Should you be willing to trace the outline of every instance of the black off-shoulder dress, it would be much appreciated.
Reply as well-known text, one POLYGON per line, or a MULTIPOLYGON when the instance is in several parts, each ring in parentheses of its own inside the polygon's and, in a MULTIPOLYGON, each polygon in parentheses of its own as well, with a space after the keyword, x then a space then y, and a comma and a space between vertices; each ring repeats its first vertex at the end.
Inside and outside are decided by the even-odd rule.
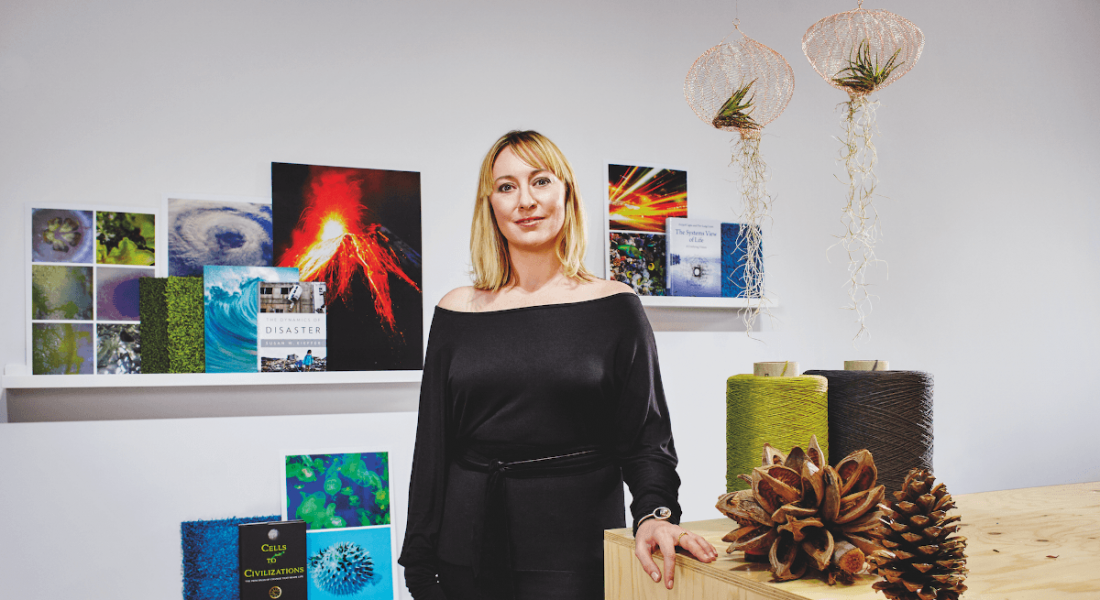
POLYGON ((672 522, 679 522, 677 462, 652 331, 637 295, 623 293, 593 300, 480 313, 458 312, 436 307, 424 367, 405 539, 399 561, 405 568, 406 583, 416 600, 463 596, 476 575, 480 592, 467 590, 471 597, 602 598, 602 530, 625 526, 623 480, 630 486, 634 522, 661 505, 673 509, 672 522))

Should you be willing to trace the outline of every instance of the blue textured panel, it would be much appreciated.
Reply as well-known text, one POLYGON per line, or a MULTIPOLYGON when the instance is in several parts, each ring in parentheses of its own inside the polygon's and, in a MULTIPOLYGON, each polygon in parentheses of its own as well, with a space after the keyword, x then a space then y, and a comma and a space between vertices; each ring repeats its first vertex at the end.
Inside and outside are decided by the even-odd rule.
POLYGON ((239 600, 239 585, 238 524, 274 521, 280 520, 279 515, 182 522, 180 527, 183 562, 183 600, 239 600))

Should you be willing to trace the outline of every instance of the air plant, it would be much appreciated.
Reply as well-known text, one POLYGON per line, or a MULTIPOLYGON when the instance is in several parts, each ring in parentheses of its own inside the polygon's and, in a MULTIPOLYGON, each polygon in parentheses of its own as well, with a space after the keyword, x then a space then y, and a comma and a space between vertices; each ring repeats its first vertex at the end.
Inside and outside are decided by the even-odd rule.
POLYGON ((876 129, 875 112, 880 103, 870 97, 911 70, 919 58, 924 46, 924 34, 911 21, 884 10, 867 10, 862 8, 863 0, 858 0, 856 9, 828 16, 813 24, 802 38, 803 51, 816 72, 830 85, 847 93, 850 99, 840 105, 843 111, 840 159, 846 172, 840 179, 848 187, 846 204, 841 218, 844 229, 836 243, 848 257, 847 304, 842 307, 855 313, 858 326, 854 342, 867 335, 866 319, 872 308, 867 276, 870 266, 882 261, 875 256, 875 247, 880 231, 877 212, 873 203, 878 182, 875 172, 877 153, 873 140, 876 129))
POLYGON ((875 128, 875 111, 879 102, 868 100, 867 95, 883 85, 895 70, 905 62, 896 61, 902 49, 898 47, 883 65, 871 53, 870 41, 865 38, 858 45, 848 60, 848 66, 838 71, 832 81, 847 92, 851 98, 845 104, 848 113, 843 123, 845 134, 840 158, 845 165, 849 189, 842 219, 846 230, 838 243, 848 256, 849 266, 848 294, 849 302, 845 308, 855 311, 859 328, 854 339, 858 339, 867 333, 865 319, 871 307, 872 294, 867 291, 867 273, 870 265, 882 261, 875 256, 874 247, 880 233, 877 213, 872 202, 877 181, 874 171, 877 160, 877 153, 872 139, 875 128))
POLYGON ((764 286, 761 238, 763 221, 769 219, 772 199, 766 188, 768 172, 760 151, 763 128, 779 116, 786 107, 794 91, 794 73, 790 65, 778 52, 744 35, 735 20, 734 26, 740 36, 738 41, 720 43, 704 52, 691 67, 685 82, 685 96, 694 113, 705 123, 719 130, 737 133, 731 158, 731 165, 736 165, 742 174, 739 183, 744 210, 739 212, 738 219, 743 225, 735 242, 736 266, 729 281, 744 290, 739 296, 747 300, 747 306, 740 311, 749 338, 760 312, 768 314, 764 286))
POLYGON ((732 127, 742 131, 760 130, 763 126, 756 122, 751 115, 753 104, 753 95, 746 100, 745 98, 756 79, 737 89, 723 105, 712 121, 712 125, 717 128, 732 127))
POLYGON ((879 66, 876 61, 871 55, 869 40, 865 39, 860 43, 853 56, 848 59, 848 66, 840 70, 833 79, 836 84, 844 88, 854 95, 864 95, 870 93, 887 80, 893 71, 905 62, 896 62, 901 50, 900 46, 883 66, 879 66))
POLYGON ((744 267, 739 271, 744 283, 744 297, 755 300, 755 306, 751 306, 742 311, 742 318, 746 326, 746 333, 751 337, 752 328, 759 313, 765 310, 763 294, 763 277, 761 271, 761 245, 760 224, 770 214, 771 197, 766 190, 767 168, 760 155, 760 131, 764 127, 751 116, 754 96, 749 95, 750 88, 757 82, 756 78, 733 92, 714 118, 711 124, 717 128, 735 128, 740 134, 735 147, 733 162, 739 166, 742 173, 741 184, 744 206, 741 217, 748 225, 736 239, 737 247, 744 246, 746 255, 744 267))

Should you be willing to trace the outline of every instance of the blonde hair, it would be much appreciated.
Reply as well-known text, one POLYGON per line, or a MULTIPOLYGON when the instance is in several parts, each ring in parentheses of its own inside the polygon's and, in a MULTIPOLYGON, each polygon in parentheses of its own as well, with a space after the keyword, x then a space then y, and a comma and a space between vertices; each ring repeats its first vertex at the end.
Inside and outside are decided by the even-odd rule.
POLYGON ((556 246, 556 254, 567 277, 587 281, 596 279, 583 264, 586 247, 586 219, 582 199, 577 191, 573 169, 561 150, 549 139, 535 131, 510 131, 495 142, 482 162, 472 225, 470 246, 474 287, 481 290, 497 291, 513 280, 513 268, 508 250, 508 244, 494 218, 490 197, 494 190, 493 165, 503 150, 510 147, 518 158, 529 165, 551 171, 565 186, 565 218, 556 246))

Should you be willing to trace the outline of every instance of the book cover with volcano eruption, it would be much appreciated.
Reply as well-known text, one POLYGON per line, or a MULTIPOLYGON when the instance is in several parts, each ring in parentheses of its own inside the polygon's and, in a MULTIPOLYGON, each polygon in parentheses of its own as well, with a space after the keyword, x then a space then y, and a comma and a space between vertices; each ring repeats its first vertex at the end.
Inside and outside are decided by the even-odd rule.
POLYGON ((422 368, 423 342, 420 176, 418 172, 272 163, 272 196, 275 266, 299 268, 300 281, 324 281, 327 288, 328 371, 417 370, 422 368))

